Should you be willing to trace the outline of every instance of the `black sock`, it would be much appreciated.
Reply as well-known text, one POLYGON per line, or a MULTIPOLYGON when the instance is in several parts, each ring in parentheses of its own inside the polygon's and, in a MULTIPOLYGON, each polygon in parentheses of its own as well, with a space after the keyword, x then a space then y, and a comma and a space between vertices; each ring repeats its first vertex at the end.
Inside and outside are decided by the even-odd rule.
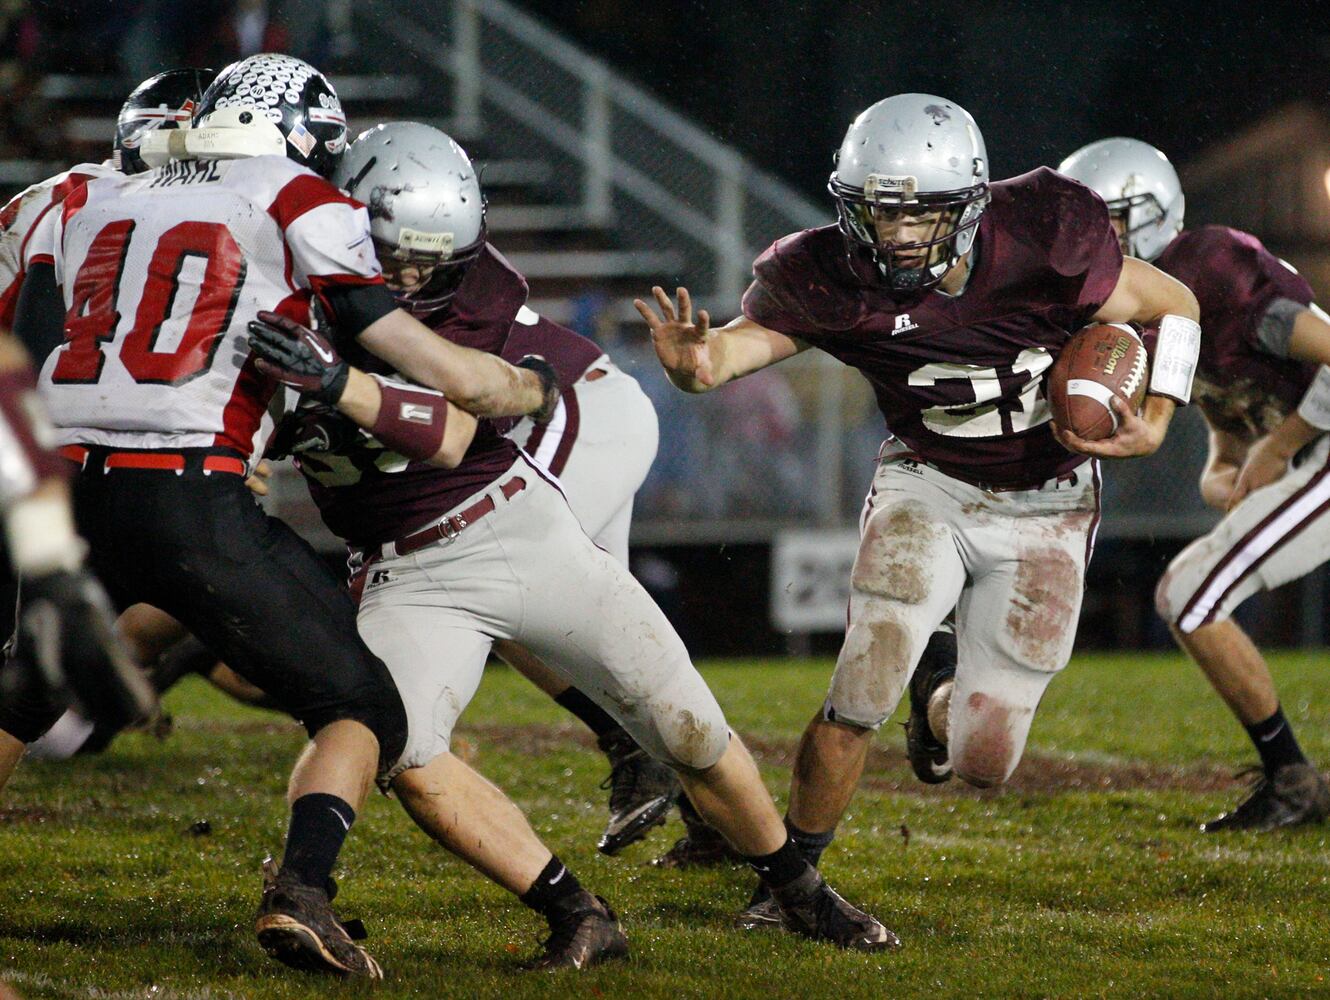
POLYGON ((1262 721, 1245 727, 1257 750, 1266 774, 1271 776, 1278 768, 1291 764, 1307 763, 1306 759, 1280 706, 1273 715, 1262 721))
POLYGON ((532 884, 519 898, 520 902, 538 912, 546 915, 562 900, 571 895, 581 891, 582 887, 576 877, 563 864, 557 856, 553 856, 532 884))
POLYGON ((356 815, 351 805, 339 797, 323 793, 310 793, 300 797, 292 805, 290 826, 281 870, 293 872, 303 884, 322 888, 326 886, 343 843, 356 815))
POLYGON ((570 687, 553 700, 577 717, 599 738, 615 730, 621 728, 618 722, 591 699, 575 687, 570 687))
POLYGON ((787 816, 784 821, 787 830, 802 855, 809 864, 815 867, 819 865, 822 854, 834 839, 835 829, 822 833, 812 833, 799 829, 787 816))
POLYGON ((798 846, 792 838, 787 837, 785 843, 776 851, 768 855, 756 856, 745 856, 744 860, 750 865, 764 883, 775 888, 779 888, 788 884, 803 874, 809 866, 798 846))

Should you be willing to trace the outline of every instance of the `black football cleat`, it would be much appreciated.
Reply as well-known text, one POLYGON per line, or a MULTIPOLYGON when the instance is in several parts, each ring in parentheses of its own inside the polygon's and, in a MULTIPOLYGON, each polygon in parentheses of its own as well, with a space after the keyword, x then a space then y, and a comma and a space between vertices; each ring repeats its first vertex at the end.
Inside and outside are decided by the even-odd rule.
POLYGON ((602 787, 610 790, 608 823, 597 845, 602 854, 612 855, 643 838, 653 828, 665 823, 668 812, 681 792, 676 774, 668 766, 652 758, 621 728, 598 738, 598 746, 610 760, 611 772, 602 787))
POLYGON ((1258 766, 1249 769, 1255 775, 1250 794, 1236 808, 1201 826, 1202 831, 1208 833, 1235 830, 1271 831, 1279 828, 1321 822, 1330 812, 1330 787, 1314 766, 1309 763, 1284 765, 1269 776, 1258 766))
POLYGON ((383 970, 366 950, 354 942, 346 927, 337 920, 331 908, 329 889, 305 885, 292 876, 278 870, 270 860, 264 864, 265 883, 255 927, 259 942, 267 954, 289 966, 306 971, 323 972, 346 978, 383 979, 383 970))
POLYGON ((747 907, 735 919, 735 925, 742 930, 760 930, 778 928, 782 926, 781 912, 772 895, 770 890, 764 882, 759 881, 747 907))
POLYGON ((582 969, 610 960, 626 958, 629 953, 628 940, 616 915, 604 899, 583 889, 563 900, 546 914, 552 932, 543 944, 543 953, 526 965, 531 970, 582 969))
POLYGON ((939 631, 932 634, 908 687, 910 714, 905 724, 907 755, 916 777, 924 783, 937 784, 949 780, 953 773, 947 746, 934 734, 929 724, 928 707, 933 693, 941 684, 954 678, 957 659, 956 636, 950 632, 939 631))
POLYGON ((787 885, 772 889, 772 895, 780 914, 782 925, 791 932, 818 941, 828 941, 844 949, 868 951, 899 948, 899 938, 876 919, 847 902, 827 884, 817 869, 809 866, 805 873, 787 885))

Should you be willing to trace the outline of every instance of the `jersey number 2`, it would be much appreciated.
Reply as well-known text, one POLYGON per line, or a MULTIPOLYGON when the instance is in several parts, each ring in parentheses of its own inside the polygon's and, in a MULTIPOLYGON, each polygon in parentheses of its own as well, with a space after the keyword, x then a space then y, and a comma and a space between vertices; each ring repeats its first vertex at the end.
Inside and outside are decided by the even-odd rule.
MULTIPOLYGON (((247 268, 242 253, 226 226, 216 223, 184 222, 163 233, 152 255, 134 323, 120 344, 119 356, 128 373, 138 383, 182 384, 207 371, 232 317, 247 268), (177 303, 183 292, 193 294, 192 302, 177 303)), ((66 317, 66 343, 51 374, 56 384, 97 382, 106 359, 103 345, 115 339, 122 315, 117 308, 121 281, 135 223, 125 220, 109 223, 95 237, 73 284, 72 303, 66 317)))

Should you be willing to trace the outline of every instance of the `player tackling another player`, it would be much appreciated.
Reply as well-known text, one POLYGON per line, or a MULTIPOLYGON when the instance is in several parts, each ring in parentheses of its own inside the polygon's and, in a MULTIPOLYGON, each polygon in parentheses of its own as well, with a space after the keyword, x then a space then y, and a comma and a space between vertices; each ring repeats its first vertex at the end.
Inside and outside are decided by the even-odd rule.
MULTIPOLYGON (((666 374, 683 391, 705 392, 815 346, 862 371, 871 383, 890 432, 865 509, 860 549, 853 569, 848 628, 825 703, 803 735, 794 770, 786 824, 813 859, 825 848, 856 787, 874 731, 892 714, 933 632, 955 607, 958 656, 943 740, 956 774, 980 787, 1002 783, 1017 765, 1043 689, 1069 659, 1099 510, 1097 457, 1129 457, 1157 450, 1177 402, 1188 402, 1199 337, 1197 303, 1185 286, 1142 261, 1123 258, 1103 201, 1086 188, 1045 168, 990 185, 984 140, 971 116, 952 101, 908 93, 880 101, 858 116, 845 135, 830 182, 840 224, 788 235, 758 258, 739 318, 714 332, 704 311, 694 319, 687 291, 679 288, 676 304, 658 287, 655 308, 637 301, 666 374), (1092 320, 1159 324, 1159 345, 1143 416, 1122 407, 1118 432, 1101 442, 1084 442, 1052 427, 1040 380, 1072 333, 1092 320)), ((746 916, 750 924, 770 921, 770 907, 759 898, 746 916)))
MULTIPOLYGON (((640 746, 672 767, 698 809, 751 865, 771 891, 780 922, 801 935, 864 951, 896 945, 896 936, 833 892, 791 841, 743 743, 733 733, 673 628, 624 564, 589 539, 550 474, 487 421, 475 421, 440 398, 416 440, 382 441, 374 416, 355 400, 370 378, 358 369, 369 367, 395 406, 396 373, 332 330, 318 333, 262 313, 250 339, 264 366, 316 404, 331 405, 372 435, 318 411, 307 415, 299 438, 320 443, 302 450, 298 460, 325 521, 352 548, 361 635, 391 670, 407 708, 406 747, 385 778, 422 829, 548 919, 552 931, 536 967, 584 966, 627 954, 627 942, 614 911, 582 885, 536 836, 520 812, 502 793, 449 751, 453 727, 478 687, 487 657, 498 639, 516 643, 554 669, 620 723, 640 746)), ((421 248, 449 246, 461 220, 482 204, 473 168, 449 137, 424 126, 400 122, 370 131, 351 145, 337 176, 371 206, 371 231, 400 295, 439 337, 503 352, 513 323, 544 330, 543 343, 557 346, 558 334, 525 306, 526 283, 484 239, 483 218, 468 228, 475 238, 457 262, 416 260, 409 279, 400 264, 421 248)))
POLYGON ((1192 657, 1248 732, 1262 764, 1252 793, 1234 810, 1204 825, 1203 830, 1268 829, 1322 820, 1330 811, 1330 788, 1302 752, 1280 704, 1265 660, 1231 613, 1247 598, 1304 576, 1330 557, 1330 324, 1306 281, 1249 234, 1217 225, 1184 231, 1184 196, 1174 169, 1161 151, 1134 139, 1112 138, 1090 144, 1065 158, 1058 170, 1092 187, 1106 202, 1125 251, 1148 261, 1187 284, 1198 298, 1205 332, 1196 376, 1196 397, 1209 428, 1209 457, 1199 483, 1204 502, 1226 512, 1221 523, 1174 558, 1157 587, 1156 605, 1183 649, 1192 657))

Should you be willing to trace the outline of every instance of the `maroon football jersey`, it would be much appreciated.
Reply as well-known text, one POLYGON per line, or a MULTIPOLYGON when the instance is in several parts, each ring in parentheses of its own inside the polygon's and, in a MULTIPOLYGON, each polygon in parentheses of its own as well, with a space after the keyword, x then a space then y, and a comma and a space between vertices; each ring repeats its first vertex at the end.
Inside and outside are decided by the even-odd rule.
POLYGON ((1257 332, 1270 305, 1280 298, 1308 305, 1314 300, 1310 286, 1295 270, 1269 252, 1255 236, 1222 226, 1205 226, 1178 234, 1156 262, 1157 266, 1193 289, 1201 309, 1202 340, 1193 394, 1212 426, 1250 441, 1272 430, 1296 407, 1317 372, 1316 365, 1270 354, 1260 343, 1257 332))
POLYGON ((954 298, 939 291, 897 293, 879 279, 872 261, 848 256, 845 239, 834 225, 781 238, 754 262, 755 280, 742 299, 744 316, 766 327, 807 342, 863 372, 872 385, 888 429, 925 460, 960 480, 1001 487, 1032 486, 1081 464, 1086 456, 1067 452, 1052 435, 1043 377, 1069 336, 1090 321, 1116 286, 1123 261, 1105 204, 1087 188, 1045 167, 991 186, 991 201, 979 223, 967 286, 954 298))
MULTIPOLYGON (((501 433, 494 421, 481 420, 463 461, 452 470, 410 460, 387 450, 365 433, 337 453, 306 453, 297 460, 328 529, 357 547, 376 545, 401 537, 437 519, 471 495, 493 483, 518 458, 518 447, 501 433)), ((439 334, 459 344, 496 354, 503 351, 510 327, 528 297, 526 280, 492 247, 487 245, 470 268, 449 305, 423 321, 439 334)), ((392 374, 389 366, 355 345, 344 345, 347 358, 362 369, 379 374, 392 374)))

